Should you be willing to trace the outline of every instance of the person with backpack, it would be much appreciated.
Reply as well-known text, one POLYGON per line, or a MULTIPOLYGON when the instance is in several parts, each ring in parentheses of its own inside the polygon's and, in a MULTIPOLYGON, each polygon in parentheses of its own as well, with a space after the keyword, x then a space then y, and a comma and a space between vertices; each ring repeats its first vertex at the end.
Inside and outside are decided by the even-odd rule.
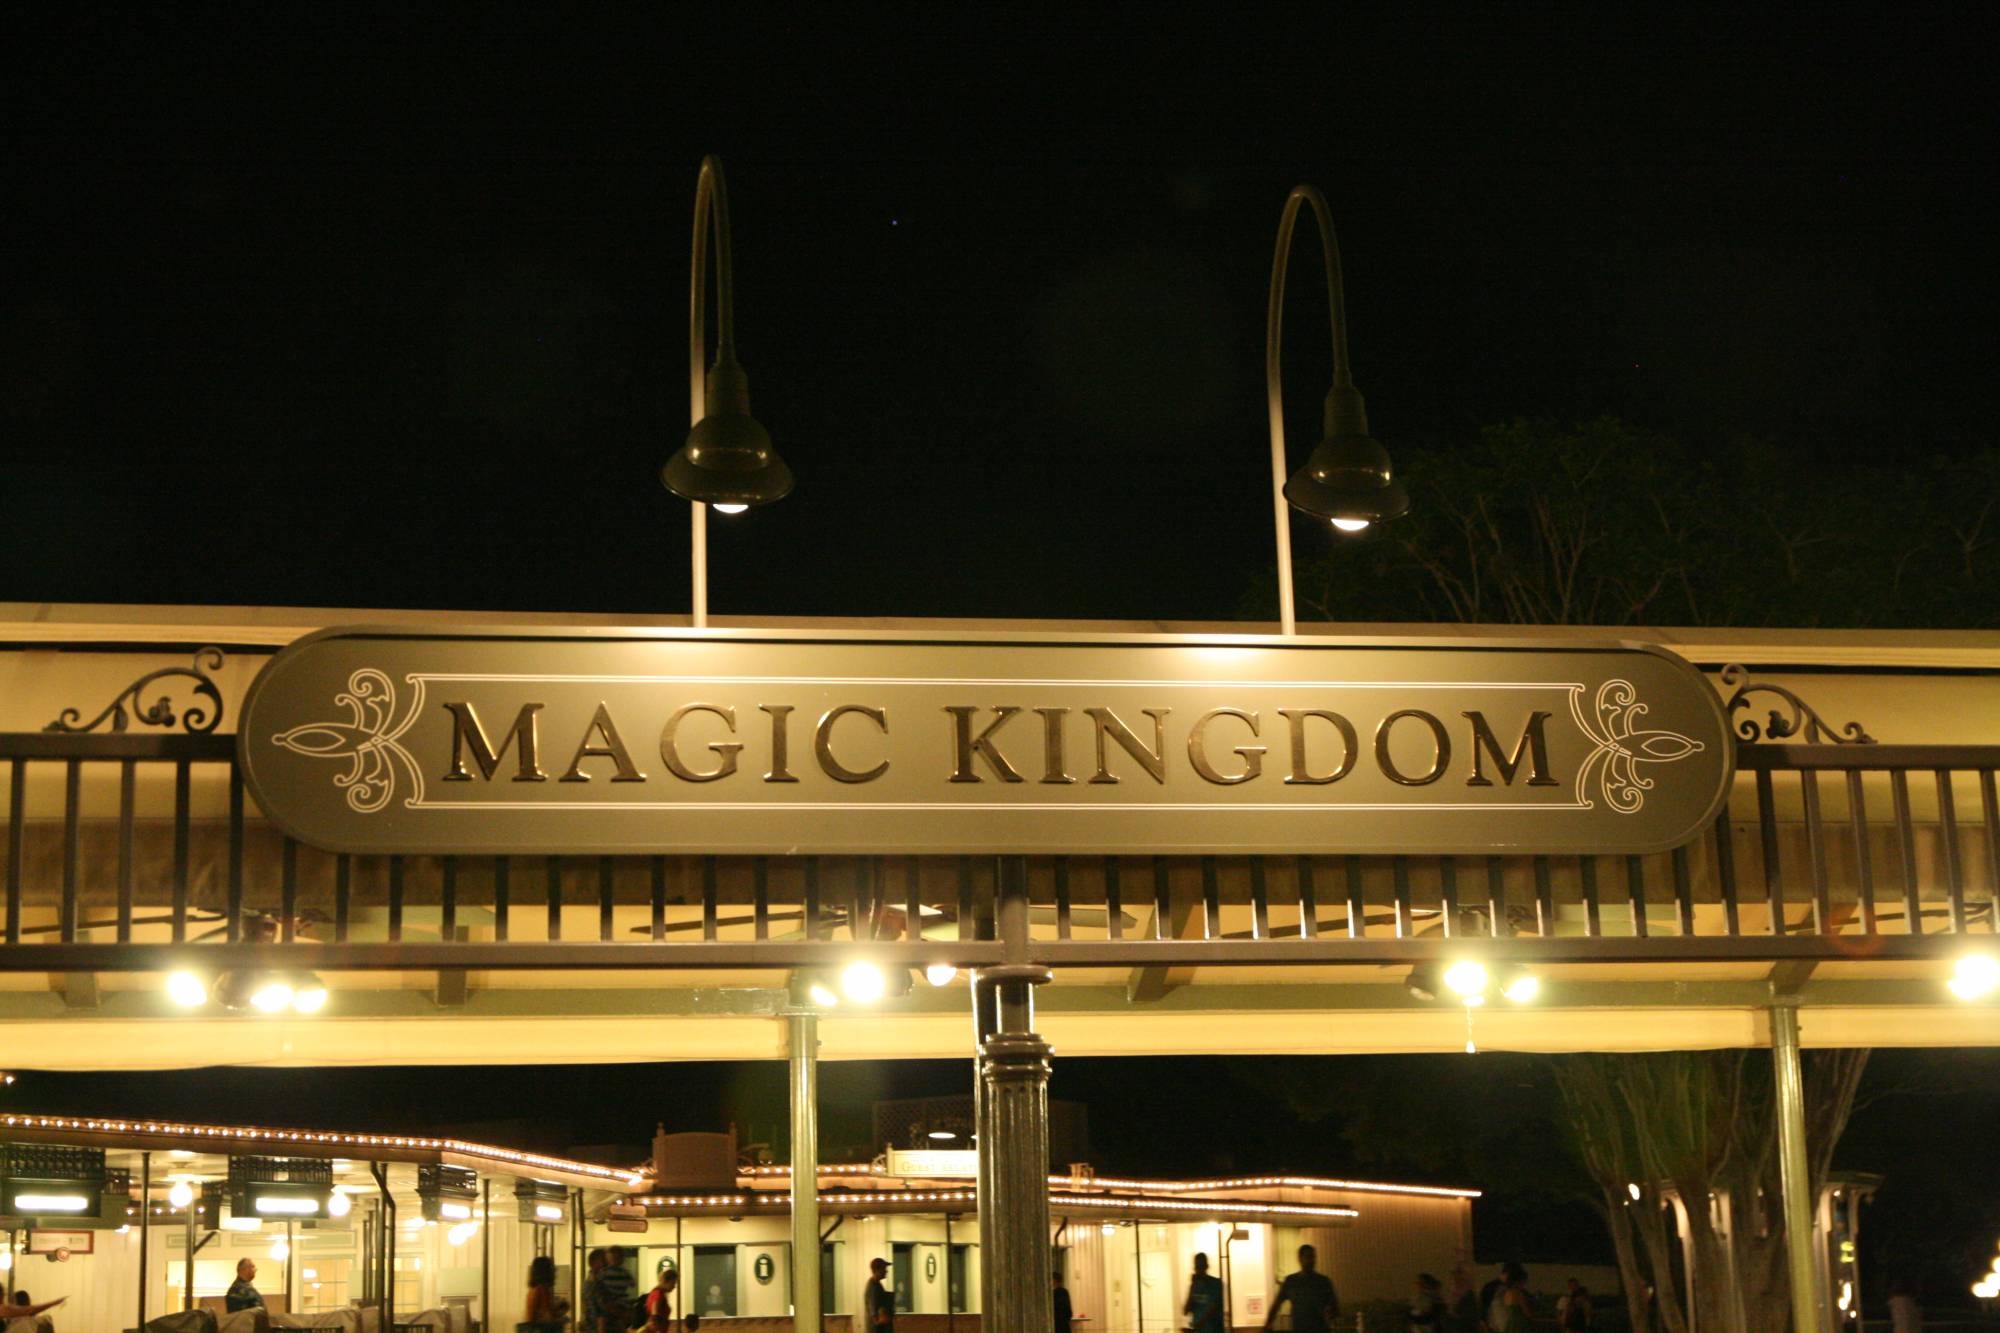
POLYGON ((654 1286, 636 1306, 634 1328, 642 1329, 649 1333, 668 1333, 672 1323, 673 1299, 678 1283, 678 1272, 663 1265, 654 1286))

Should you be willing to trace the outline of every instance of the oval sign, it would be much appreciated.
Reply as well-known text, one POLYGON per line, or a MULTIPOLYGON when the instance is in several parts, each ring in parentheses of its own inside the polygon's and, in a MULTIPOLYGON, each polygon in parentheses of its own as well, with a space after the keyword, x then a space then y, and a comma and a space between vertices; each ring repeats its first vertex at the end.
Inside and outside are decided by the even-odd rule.
POLYGON ((1692 838, 1720 809, 1733 769, 1733 743, 1713 687, 1688 663, 1654 647, 1462 640, 848 635, 731 631, 473 631, 349 628, 313 634, 276 654, 248 691, 239 727, 240 764, 254 799, 294 838, 350 853, 1634 853, 1664 850, 1692 838))
POLYGON ((753 1268, 755 1279, 761 1285, 770 1283, 774 1277, 775 1269, 774 1261, 769 1253, 759 1253, 756 1258, 753 1268))

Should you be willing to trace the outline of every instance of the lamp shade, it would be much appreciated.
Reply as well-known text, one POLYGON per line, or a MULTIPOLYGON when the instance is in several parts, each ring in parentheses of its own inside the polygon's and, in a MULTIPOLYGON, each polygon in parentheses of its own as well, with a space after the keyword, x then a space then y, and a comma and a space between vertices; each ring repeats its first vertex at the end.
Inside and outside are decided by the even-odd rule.
POLYGON ((1292 507, 1350 528, 1400 517, 1409 509, 1409 495, 1395 478, 1386 448, 1368 435, 1364 404, 1358 391, 1350 385, 1336 385, 1326 399, 1324 436, 1303 467, 1290 476, 1282 492, 1292 507))
POLYGON ((709 370, 706 379, 703 416, 692 429, 684 445, 666 462, 661 474, 664 485, 675 494, 692 502, 713 505, 763 505, 786 497, 794 486, 793 473, 773 449, 767 430, 750 415, 746 375, 734 360, 722 360, 709 370))

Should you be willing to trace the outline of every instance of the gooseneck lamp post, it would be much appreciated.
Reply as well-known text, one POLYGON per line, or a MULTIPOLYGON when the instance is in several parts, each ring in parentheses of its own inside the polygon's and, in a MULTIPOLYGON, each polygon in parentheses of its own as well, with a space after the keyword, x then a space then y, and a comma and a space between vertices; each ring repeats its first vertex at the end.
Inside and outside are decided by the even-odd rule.
POLYGON ((692 246, 689 319, 690 339, 691 432, 661 470, 663 485, 692 505, 692 624, 699 627, 707 622, 706 510, 730 515, 784 498, 793 489, 793 474, 772 448, 768 433, 750 414, 746 375, 735 357, 732 268, 726 187, 720 161, 705 156, 698 177, 692 246), (706 349, 707 257, 711 231, 714 239, 717 348, 710 365, 706 349))
POLYGON ((1350 376, 1342 275, 1337 241, 1327 205, 1316 187, 1301 185, 1290 191, 1281 214, 1269 294, 1266 346, 1267 395, 1282 634, 1296 634, 1289 508, 1327 519, 1340 531, 1354 533, 1406 513, 1409 503, 1407 492, 1394 478, 1387 451, 1369 436, 1364 403, 1350 376), (1322 241, 1332 332, 1333 381, 1324 403, 1323 437, 1304 466, 1287 479, 1280 365, 1285 283, 1294 230, 1301 204, 1311 205, 1322 241))

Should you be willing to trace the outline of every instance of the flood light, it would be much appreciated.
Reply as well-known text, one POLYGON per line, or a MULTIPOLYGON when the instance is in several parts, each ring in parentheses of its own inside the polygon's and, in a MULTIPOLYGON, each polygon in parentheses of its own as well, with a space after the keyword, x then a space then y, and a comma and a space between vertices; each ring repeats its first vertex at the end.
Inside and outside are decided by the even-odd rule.
POLYGON ((352 1210, 352 1202, 344 1192, 336 1192, 328 1199, 327 1212, 330 1217, 338 1218, 347 1216, 352 1210))
POLYGON ((1348 533, 1356 533, 1366 530, 1370 525, 1370 519, 1337 517, 1331 520, 1332 526, 1340 531, 1348 533))
POLYGON ((812 1003, 823 1008, 833 1008, 839 1004, 839 996, 823 982, 815 980, 809 984, 807 994, 812 1003))
POLYGON ((1462 997, 1482 996, 1488 984, 1489 975, 1485 965, 1470 959, 1455 962, 1448 966, 1442 976, 1443 983, 1450 991, 1462 997))
POLYGON ((23 1193, 12 1196, 13 1211, 22 1214, 63 1213, 80 1213, 90 1206, 90 1200, 82 1194, 23 1193))
POLYGON ((1505 999, 1513 1003, 1530 1003, 1538 997, 1540 988, 1539 978, 1531 972, 1521 970, 1510 976, 1502 986, 1501 993, 1505 999))
POLYGON ((1968 1001, 1982 999, 2000 989, 2000 960, 1987 953, 1971 953, 1960 958, 1955 966, 1953 975, 1947 983, 1948 988, 1957 998, 1968 1001))
POLYGON ((174 1183, 168 1194, 169 1203, 176 1208, 186 1208, 193 1202, 194 1192, 188 1181, 181 1180, 174 1183))
POLYGON ((318 1012, 327 1004, 328 992, 324 985, 313 982, 304 985, 293 992, 291 1006, 295 1012, 310 1015, 318 1012))
POLYGON ((250 995, 250 1005, 261 1013, 271 1014, 281 1012, 292 1004, 295 992, 289 983, 281 979, 273 979, 262 983, 250 995))
POLYGON ((561 1221, 565 1214, 561 1207, 549 1204, 537 1204, 534 1210, 537 1220, 553 1222, 561 1221))
POLYGON ((208 1002, 209 990, 206 982, 195 973, 185 970, 177 970, 169 974, 166 984, 167 995, 175 1005, 185 1008, 200 1007, 208 1002))
POLYGON ((716 513, 727 515, 736 515, 747 511, 748 506, 744 504, 728 503, 721 503, 710 506, 716 513))
POLYGON ((887 991, 887 980, 880 968, 870 962, 858 960, 847 965, 840 974, 840 991, 846 999, 859 1004, 871 1004, 880 1000, 887 991))
POLYGON ((288 1260, 290 1253, 290 1246, 283 1238, 275 1240, 269 1251, 270 1258, 275 1262, 283 1263, 288 1260))
POLYGON ((924 974, 926 980, 932 987, 941 987, 949 984, 958 976, 956 967, 947 963, 933 963, 926 966, 924 974))

